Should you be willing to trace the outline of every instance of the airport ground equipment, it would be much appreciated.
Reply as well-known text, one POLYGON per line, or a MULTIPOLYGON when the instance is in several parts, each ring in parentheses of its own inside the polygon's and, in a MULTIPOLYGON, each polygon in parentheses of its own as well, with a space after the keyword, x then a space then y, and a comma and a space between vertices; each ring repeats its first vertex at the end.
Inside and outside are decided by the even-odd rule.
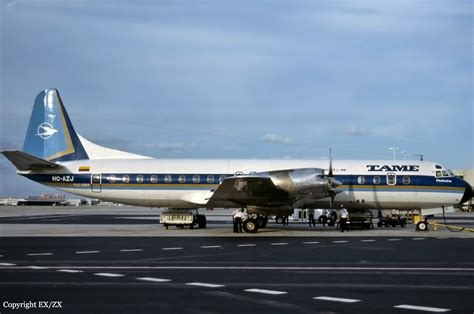
POLYGON ((352 212, 350 213, 348 218, 347 225, 349 227, 361 227, 365 229, 372 229, 374 228, 372 219, 372 215, 370 211, 366 210, 362 210, 357 212, 352 212))
POLYGON ((436 215, 448 213, 452 213, 456 210, 454 210, 454 206, 443 206, 439 208, 437 208, 423 209, 413 213, 412 218, 412 223, 416 226, 416 230, 419 231, 428 231, 428 220, 436 215))
POLYGON ((391 211, 393 212, 389 215, 383 216, 380 211, 379 213, 377 225, 379 227, 383 226, 387 227, 392 226, 390 227, 395 227, 399 225, 401 227, 405 227, 407 223, 407 218, 398 211, 391 211))
POLYGON ((160 217, 160 224, 161 222, 166 230, 168 227, 173 225, 182 228, 188 225, 191 230, 197 225, 199 229, 200 228, 206 228, 207 219, 205 215, 199 213, 197 209, 191 209, 187 211, 181 210, 170 209, 163 212, 160 217))
POLYGON ((448 225, 443 223, 439 223, 435 221, 430 221, 429 223, 433 228, 434 231, 437 231, 439 228, 444 227, 451 231, 456 232, 466 231, 469 232, 474 232, 474 228, 465 228, 467 227, 448 225))

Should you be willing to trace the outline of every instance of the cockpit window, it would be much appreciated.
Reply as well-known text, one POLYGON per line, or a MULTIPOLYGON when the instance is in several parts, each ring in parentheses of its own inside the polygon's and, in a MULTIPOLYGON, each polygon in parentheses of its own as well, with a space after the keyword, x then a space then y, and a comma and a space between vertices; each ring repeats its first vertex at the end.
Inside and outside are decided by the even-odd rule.
POLYGON ((442 169, 440 170, 436 170, 436 176, 437 178, 444 177, 451 177, 455 176, 451 170, 446 170, 442 169))
POLYGON ((435 165, 435 168, 438 169, 442 169, 442 166, 439 165, 435 165))

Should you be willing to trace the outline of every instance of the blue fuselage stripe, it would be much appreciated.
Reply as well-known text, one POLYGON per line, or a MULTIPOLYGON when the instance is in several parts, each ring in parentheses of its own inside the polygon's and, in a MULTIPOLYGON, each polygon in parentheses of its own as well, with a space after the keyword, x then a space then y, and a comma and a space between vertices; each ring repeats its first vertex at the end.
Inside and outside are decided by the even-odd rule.
MULTIPOLYGON (((228 174, 173 174, 171 173, 159 174, 113 173, 102 173, 99 182, 95 184, 103 189, 110 190, 138 190, 142 189, 151 190, 209 190, 216 187, 223 177, 233 176, 228 174)), ((343 184, 338 189, 345 191, 380 192, 433 192, 456 193, 463 193, 465 186, 462 180, 454 177, 439 179, 432 176, 411 175, 409 176, 397 176, 397 180, 395 185, 387 185, 386 176, 363 175, 364 179, 362 183, 360 179, 361 175, 340 175, 335 178, 343 184), (409 177, 409 184, 403 184, 403 177, 409 177), (373 185, 375 176, 375 182, 381 182, 373 185)), ((91 173, 67 173, 65 174, 25 174, 24 176, 39 183, 56 187, 83 189, 91 189, 91 173)))

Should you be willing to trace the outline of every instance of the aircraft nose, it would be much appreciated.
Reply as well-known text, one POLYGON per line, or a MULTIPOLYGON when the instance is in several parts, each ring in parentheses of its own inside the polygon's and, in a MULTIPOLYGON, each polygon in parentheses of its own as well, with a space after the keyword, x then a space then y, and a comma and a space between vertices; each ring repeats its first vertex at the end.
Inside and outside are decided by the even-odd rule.
POLYGON ((460 202, 460 204, 462 204, 470 200, 474 196, 473 194, 473 190, 472 186, 468 183, 466 182, 465 192, 464 193, 462 198, 460 202))

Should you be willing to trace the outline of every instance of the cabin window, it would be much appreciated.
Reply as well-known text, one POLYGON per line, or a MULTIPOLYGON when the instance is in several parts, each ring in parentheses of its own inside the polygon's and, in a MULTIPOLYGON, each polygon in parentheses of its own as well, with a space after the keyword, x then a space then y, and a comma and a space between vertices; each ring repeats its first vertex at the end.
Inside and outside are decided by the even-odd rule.
POLYGON ((116 176, 114 175, 110 175, 108 176, 108 180, 110 183, 114 183, 116 180, 116 176))
POLYGON ((158 178, 157 175, 152 175, 150 178, 150 182, 152 183, 156 183, 158 182, 158 178))
POLYGON ((198 175, 194 175, 193 178, 193 183, 199 183, 200 181, 200 176, 198 175))
POLYGON ((443 177, 449 177, 449 175, 447 171, 444 170, 442 171, 443 177))
POLYGON ((172 176, 170 175, 165 175, 164 179, 165 183, 171 183, 172 181, 172 176))
POLYGON ((142 183, 144 182, 144 178, 143 175, 137 175, 136 179, 137 183, 142 183))
POLYGON ((95 183, 96 184, 101 182, 101 175, 99 174, 96 174, 92 175, 92 183, 95 183))
POLYGON ((185 183, 186 181, 186 176, 184 175, 180 175, 178 178, 179 183, 185 183))
POLYGON ((373 179, 373 184, 380 184, 381 180, 379 176, 374 176, 373 179))
POLYGON ((226 175, 222 175, 219 177, 219 181, 222 182, 226 177, 226 175))
POLYGON ((436 177, 442 177, 442 172, 440 171, 436 171, 436 177))
POLYGON ((407 185, 410 184, 411 181, 410 178, 411 177, 405 176, 403 178, 403 184, 407 185))
POLYGON ((394 173, 391 173, 387 174, 387 184, 390 185, 395 185, 396 183, 396 175, 394 173))
POLYGON ((124 183, 129 183, 130 182, 130 178, 129 175, 123 175, 122 180, 124 183))
POLYGON ((363 176, 359 176, 358 179, 358 184, 365 184, 365 177, 363 176))
POLYGON ((214 183, 214 176, 212 175, 208 175, 207 178, 207 182, 210 184, 214 183))

